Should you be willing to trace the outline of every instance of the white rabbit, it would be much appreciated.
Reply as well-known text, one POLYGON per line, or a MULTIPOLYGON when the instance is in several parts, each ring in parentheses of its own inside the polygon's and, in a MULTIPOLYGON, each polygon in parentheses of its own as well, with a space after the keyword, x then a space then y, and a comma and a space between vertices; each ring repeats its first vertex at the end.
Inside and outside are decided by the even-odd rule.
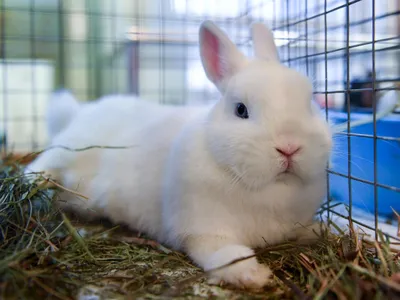
MULTIPOLYGON (((206 20, 200 27, 200 54, 206 74, 222 94, 222 99, 210 106, 198 107, 157 105, 129 96, 109 96, 80 109, 72 121, 53 140, 51 144, 79 148, 95 145, 129 147, 125 149, 94 149, 78 152, 56 148, 43 153, 25 171, 45 171, 65 186, 89 197, 87 201, 67 192, 61 193, 63 206, 87 216, 105 216, 116 222, 122 222, 178 250, 185 251, 203 270, 211 270, 240 257, 253 255, 252 249, 296 237, 298 224, 309 224, 326 193, 326 166, 332 146, 330 128, 312 102, 312 87, 307 77, 280 64, 272 33, 263 24, 255 23, 252 28, 256 59, 247 59, 215 24, 206 20)), ((225 282, 241 287, 259 288, 270 282, 271 270, 252 258, 210 273, 209 281, 214 283, 225 282)))

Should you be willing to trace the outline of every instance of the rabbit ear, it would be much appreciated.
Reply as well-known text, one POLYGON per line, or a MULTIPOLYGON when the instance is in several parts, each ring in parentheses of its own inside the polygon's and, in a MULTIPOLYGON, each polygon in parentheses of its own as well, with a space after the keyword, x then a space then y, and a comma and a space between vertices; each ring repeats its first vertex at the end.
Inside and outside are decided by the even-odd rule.
POLYGON ((275 46, 274 37, 272 31, 268 28, 262 23, 253 23, 252 28, 252 34, 254 49, 254 53, 257 58, 267 60, 275 61, 279 61, 279 57, 276 45, 275 46))
POLYGON ((203 67, 209 80, 213 82, 220 91, 223 92, 225 88, 224 86, 228 79, 233 75, 245 64, 246 60, 245 56, 240 52, 234 44, 221 29, 219 29, 212 21, 206 21, 201 24, 199 33, 200 45, 200 54, 203 67))

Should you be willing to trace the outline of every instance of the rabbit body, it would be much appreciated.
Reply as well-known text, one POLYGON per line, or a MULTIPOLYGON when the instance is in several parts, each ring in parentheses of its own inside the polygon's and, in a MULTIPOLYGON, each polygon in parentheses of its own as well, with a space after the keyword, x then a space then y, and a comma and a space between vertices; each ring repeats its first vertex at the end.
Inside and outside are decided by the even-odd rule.
POLYGON ((163 169, 172 146, 172 142, 187 120, 201 116, 207 108, 160 106, 141 100, 134 96, 111 95, 90 103, 85 103, 64 130, 54 137, 49 150, 45 152, 27 168, 27 173, 44 171, 54 179, 60 182, 67 188, 87 196, 91 200, 87 201, 70 192, 61 192, 59 206, 87 217, 108 217, 117 222, 127 223, 136 229, 154 235, 160 233, 161 221, 161 187, 164 175, 163 169), (83 151, 71 151, 71 149, 87 149, 83 151))
MULTIPOLYGON (((278 62, 270 32, 264 27, 256 25, 253 33, 257 60, 245 60, 223 33, 212 22, 204 22, 200 31, 201 54, 207 75, 216 85, 223 95, 221 100, 210 106, 198 107, 182 107, 152 104, 132 96, 109 96, 82 107, 59 134, 52 139, 52 146, 60 145, 76 149, 95 145, 121 147, 125 149, 91 149, 79 152, 56 148, 43 153, 27 168, 27 172, 46 172, 69 189, 76 190, 90 199, 84 200, 68 192, 60 193, 61 206, 89 217, 105 216, 118 223, 124 223, 178 250, 184 251, 204 270, 211 270, 236 259, 254 254, 253 248, 278 243, 288 238, 294 238, 299 234, 296 226, 310 224, 326 192, 326 166, 331 147, 331 137, 328 125, 311 102, 312 89, 308 79, 278 62), (267 42, 260 41, 262 35, 267 42)), ((270 282, 271 271, 254 257, 210 273, 209 281, 213 283, 225 282, 244 287, 259 288, 270 282)))

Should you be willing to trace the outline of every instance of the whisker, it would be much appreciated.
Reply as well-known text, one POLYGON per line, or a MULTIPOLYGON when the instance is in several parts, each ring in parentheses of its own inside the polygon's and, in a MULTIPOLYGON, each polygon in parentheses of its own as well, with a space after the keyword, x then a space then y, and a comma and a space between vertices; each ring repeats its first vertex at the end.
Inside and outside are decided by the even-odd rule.
MULTIPOLYGON (((350 162, 351 166, 355 167, 356 169, 360 171, 365 175, 366 175, 365 170, 364 172, 365 167, 361 167, 361 164, 362 162, 359 164, 355 162, 352 159, 350 162)), ((335 163, 334 159, 332 163, 331 161, 331 167, 335 168, 336 166, 341 165, 336 163, 335 163)), ((366 159, 364 159, 366 161, 371 163, 373 162, 366 159)), ((341 157, 346 158, 348 157, 344 155, 341 157)), ((347 162, 346 164, 346 169, 347 167, 347 162)), ((363 159, 363 158, 360 157, 360 159, 363 159)))

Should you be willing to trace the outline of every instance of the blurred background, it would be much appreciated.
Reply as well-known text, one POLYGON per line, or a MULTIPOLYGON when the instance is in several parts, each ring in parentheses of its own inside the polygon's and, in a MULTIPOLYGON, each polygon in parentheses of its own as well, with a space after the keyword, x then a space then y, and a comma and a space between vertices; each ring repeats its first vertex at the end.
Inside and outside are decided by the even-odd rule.
MULTIPOLYGON (((109 93, 134 93, 147 100, 178 105, 212 102, 218 99, 219 94, 205 76, 200 61, 198 47, 198 27, 203 20, 210 19, 223 28, 245 54, 252 55, 250 25, 253 21, 262 21, 273 29, 282 62, 312 77, 315 91, 315 99, 332 119, 346 122, 354 111, 371 114, 374 101, 390 97, 389 102, 395 101, 400 75, 400 49, 399 45, 400 25, 400 0, 165 0, 0 0, 0 138, 2 147, 9 152, 24 153, 45 148, 48 142, 44 119, 49 95, 56 88, 69 88, 81 101, 90 101, 109 93)), ((352 136, 350 130, 345 135, 330 180, 334 196, 352 202, 351 190, 365 191, 365 195, 360 195, 372 210, 377 193, 373 191, 382 188, 393 203, 399 206, 400 182, 392 175, 400 166, 399 156, 400 122, 380 122, 378 132, 371 124, 352 136), (383 136, 380 153, 391 160, 384 160, 376 169, 377 159, 374 155, 380 146, 372 143, 377 138, 383 136), (355 143, 350 147, 350 137, 355 143)), ((391 213, 388 203, 385 212, 391 213)))

